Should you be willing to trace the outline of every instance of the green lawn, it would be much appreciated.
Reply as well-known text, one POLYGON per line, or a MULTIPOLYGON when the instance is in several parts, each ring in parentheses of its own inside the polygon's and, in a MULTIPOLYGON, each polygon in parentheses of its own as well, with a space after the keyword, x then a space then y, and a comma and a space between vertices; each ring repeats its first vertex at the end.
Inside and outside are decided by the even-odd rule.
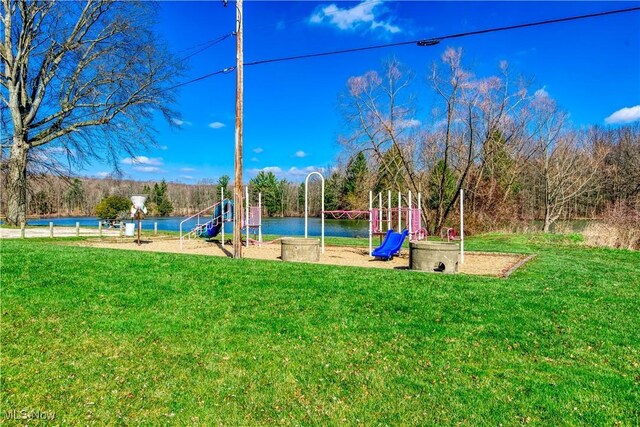
POLYGON ((69 425, 375 425, 459 424, 464 425, 638 425, 640 418, 640 252, 585 248, 563 237, 490 235, 467 240, 469 250, 538 253, 538 257, 506 280, 459 275, 449 276, 412 272, 110 250, 64 246, 53 240, 2 240, 1 412, 23 409, 56 412, 56 424, 69 425))

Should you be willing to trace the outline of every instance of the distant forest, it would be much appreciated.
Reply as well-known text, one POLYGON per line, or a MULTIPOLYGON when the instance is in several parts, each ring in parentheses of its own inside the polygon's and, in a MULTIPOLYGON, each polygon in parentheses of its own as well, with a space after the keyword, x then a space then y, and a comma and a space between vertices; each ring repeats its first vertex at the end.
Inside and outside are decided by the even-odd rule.
MULTIPOLYGON (((594 128, 581 134, 592 148, 567 158, 564 167, 556 166, 554 177, 545 178, 538 158, 513 158, 496 146, 467 171, 468 177, 465 182, 465 215, 470 231, 486 231, 544 219, 548 209, 555 209, 552 220, 595 219, 623 210, 628 215, 637 216, 640 211, 640 126, 635 125, 609 130, 594 128), (592 163, 586 156, 595 156, 603 150, 602 160, 592 163), (584 169, 590 163, 594 169, 584 169)), ((193 214, 219 201, 222 187, 226 188, 224 197, 231 197, 232 184, 226 176, 193 184, 165 182, 85 178, 66 178, 48 175, 31 176, 28 196, 28 211, 31 216, 63 216, 94 215, 96 205, 104 198, 111 195, 127 197, 134 194, 163 193, 171 206, 162 213, 180 216, 193 214)), ((361 150, 326 174, 325 209, 367 209, 370 189, 375 192, 393 190, 395 206, 397 191, 408 192, 399 180, 395 183, 361 150)), ((263 214, 267 216, 299 216, 304 214, 304 186, 300 183, 279 179, 272 173, 261 172, 249 182, 251 204, 257 205, 257 192, 262 192, 263 214)), ((457 173, 437 165, 426 173, 421 191, 425 222, 430 220, 430 232, 434 233, 435 212, 438 208, 440 186, 444 186, 444 198, 449 201, 455 197, 457 173)), ((320 187, 318 178, 310 183, 310 213, 318 216, 320 209, 320 187)), ((456 223, 459 215, 455 204, 443 223, 456 223)), ((6 203, 4 190, 0 199, 0 209, 4 212, 6 203)), ((3 190, 7 181, 2 177, 3 190)))

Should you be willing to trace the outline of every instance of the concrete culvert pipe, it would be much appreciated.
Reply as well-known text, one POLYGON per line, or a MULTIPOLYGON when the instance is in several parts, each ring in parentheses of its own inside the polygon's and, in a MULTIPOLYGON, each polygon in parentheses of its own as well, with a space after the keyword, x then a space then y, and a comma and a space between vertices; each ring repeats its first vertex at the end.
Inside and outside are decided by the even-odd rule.
POLYGON ((320 244, 319 239, 303 238, 283 238, 281 241, 281 257, 283 261, 314 262, 318 262, 320 258, 320 244))
POLYGON ((458 260, 460 248, 458 243, 444 242, 433 242, 424 241, 420 242, 410 242, 410 269, 414 270, 447 273, 457 273, 458 269, 458 260))

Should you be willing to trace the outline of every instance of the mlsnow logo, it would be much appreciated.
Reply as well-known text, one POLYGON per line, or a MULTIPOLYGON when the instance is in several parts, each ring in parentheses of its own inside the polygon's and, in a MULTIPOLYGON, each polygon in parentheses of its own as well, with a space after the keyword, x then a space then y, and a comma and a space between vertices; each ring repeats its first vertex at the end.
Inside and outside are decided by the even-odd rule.
POLYGON ((55 412, 26 409, 18 410, 13 410, 5 411, 4 418, 8 420, 55 420, 56 416, 55 412))

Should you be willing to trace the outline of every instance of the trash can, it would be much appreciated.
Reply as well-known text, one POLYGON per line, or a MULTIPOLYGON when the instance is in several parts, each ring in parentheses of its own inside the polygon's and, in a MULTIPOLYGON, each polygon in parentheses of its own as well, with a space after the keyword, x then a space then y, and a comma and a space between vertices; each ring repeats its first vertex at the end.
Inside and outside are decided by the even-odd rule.
POLYGON ((125 226, 125 236, 129 237, 133 237, 135 234, 135 223, 133 222, 129 223, 126 223, 125 226))

